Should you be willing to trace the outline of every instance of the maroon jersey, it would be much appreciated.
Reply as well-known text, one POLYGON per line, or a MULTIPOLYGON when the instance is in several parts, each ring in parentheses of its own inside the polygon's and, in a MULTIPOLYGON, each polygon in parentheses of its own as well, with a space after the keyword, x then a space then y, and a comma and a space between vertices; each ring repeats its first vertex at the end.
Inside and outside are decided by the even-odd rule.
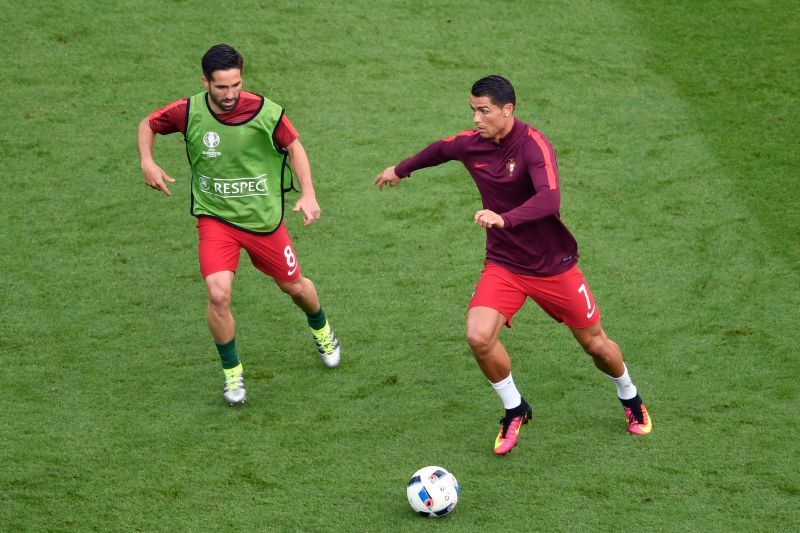
POLYGON ((512 130, 499 143, 481 137, 476 130, 469 130, 434 143, 397 165, 395 172, 398 176, 406 177, 416 170, 454 160, 462 162, 474 180, 482 197, 483 207, 502 216, 505 225, 503 229, 487 228, 486 260, 500 265, 515 273, 538 276, 552 276, 566 271, 578 262, 577 242, 560 219, 560 183, 555 155, 549 141, 537 130, 515 118, 512 130))
MULTIPOLYGON (((149 117, 150 128, 156 133, 164 135, 177 132, 185 133, 187 119, 188 99, 181 99, 155 111, 149 117)), ((222 122, 235 125, 247 122, 260 110, 262 100, 259 96, 242 90, 239 99, 234 109, 226 113, 215 115, 222 122)), ((275 139, 282 148, 288 147, 299 135, 287 117, 283 115, 275 130, 275 139)))

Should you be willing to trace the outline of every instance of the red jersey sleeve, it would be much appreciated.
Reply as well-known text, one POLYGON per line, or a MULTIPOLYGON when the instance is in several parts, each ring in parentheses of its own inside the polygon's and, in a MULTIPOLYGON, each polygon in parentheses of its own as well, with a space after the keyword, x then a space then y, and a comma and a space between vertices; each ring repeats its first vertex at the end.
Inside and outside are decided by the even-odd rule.
POLYGON ((549 141, 536 130, 529 128, 527 134, 534 141, 528 143, 525 152, 525 158, 527 162, 527 168, 535 193, 527 201, 515 208, 500 214, 504 220, 506 229, 522 224, 558 214, 560 209, 560 195, 558 170, 555 155, 549 141))
POLYGON ((153 112, 149 117, 149 124, 152 131, 159 134, 165 135, 177 132, 184 133, 186 128, 187 113, 188 107, 188 99, 182 99, 172 103, 153 112))
POLYGON ((276 128, 274 135, 275 140, 282 148, 286 148, 294 142, 299 137, 298 133, 284 113, 276 128))
POLYGON ((554 152, 548 140, 539 132, 532 128, 528 128, 528 135, 533 141, 528 150, 529 170, 533 180, 534 185, 537 191, 559 189, 559 183, 558 170, 554 152))
POLYGON ((416 154, 404 160, 397 165, 395 169, 395 174, 402 178, 408 177, 413 172, 420 169, 439 165, 448 161, 459 159, 461 154, 461 148, 460 143, 469 138, 478 132, 474 130, 467 130, 453 136, 442 139, 431 144, 416 154))

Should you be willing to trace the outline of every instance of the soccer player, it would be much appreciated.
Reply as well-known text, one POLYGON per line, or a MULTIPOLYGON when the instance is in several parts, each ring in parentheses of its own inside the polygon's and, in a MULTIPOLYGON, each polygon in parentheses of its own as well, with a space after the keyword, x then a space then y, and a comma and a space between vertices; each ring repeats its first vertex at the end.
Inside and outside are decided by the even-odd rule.
POLYGON ((140 122, 138 129, 138 146, 145 185, 171 197, 167 183, 175 182, 154 160, 152 153, 156 134, 183 133, 191 170, 191 214, 197 217, 200 268, 208 293, 207 322, 220 357, 225 377, 223 397, 230 405, 243 403, 246 398, 243 370, 235 340, 235 324, 230 308, 232 287, 241 249, 246 249, 254 266, 268 276, 305 312, 319 354, 326 367, 336 367, 340 360, 340 345, 322 310, 314 282, 302 276, 298 259, 283 221, 285 184, 283 179, 287 157, 300 186, 300 196, 292 211, 301 212, 306 227, 320 218, 307 155, 294 128, 279 105, 262 96, 244 91, 242 79, 243 57, 227 44, 218 44, 208 49, 201 61, 204 92, 174 102, 156 111, 140 122))
POLYGON ((382 192, 384 185, 394 187, 417 170, 453 160, 461 161, 474 180, 482 198, 483 208, 474 214, 474 223, 486 229, 486 255, 484 267, 468 307, 466 336, 477 363, 502 401, 505 411, 494 446, 495 454, 506 455, 516 445, 520 429, 532 416, 532 409, 521 395, 512 378, 510 357, 498 337, 503 326, 511 327, 511 319, 529 296, 554 319, 565 324, 586 353, 592 357, 594 364, 614 382, 625 412, 629 432, 638 436, 650 433, 652 422, 626 367, 619 346, 608 338, 601 325, 599 309, 578 265, 577 243, 560 218, 560 184, 555 155, 549 141, 537 130, 514 117, 516 101, 514 88, 506 78, 494 75, 479 79, 472 87, 470 101, 475 128, 433 143, 408 159, 386 169, 377 176, 375 183, 382 192))

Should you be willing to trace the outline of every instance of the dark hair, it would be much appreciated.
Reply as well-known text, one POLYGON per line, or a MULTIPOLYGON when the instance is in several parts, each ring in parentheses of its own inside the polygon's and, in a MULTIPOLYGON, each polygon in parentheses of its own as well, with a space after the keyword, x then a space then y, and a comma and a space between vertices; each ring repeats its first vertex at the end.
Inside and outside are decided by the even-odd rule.
POLYGON ((488 96, 493 105, 501 107, 509 103, 516 105, 516 97, 514 89, 511 83, 504 77, 497 75, 491 75, 480 79, 474 83, 471 90, 471 94, 476 97, 488 96))
POLYGON ((201 61, 202 70, 204 75, 207 80, 212 80, 214 72, 218 70, 243 69, 243 57, 232 47, 226 44, 218 44, 213 46, 206 52, 201 61))

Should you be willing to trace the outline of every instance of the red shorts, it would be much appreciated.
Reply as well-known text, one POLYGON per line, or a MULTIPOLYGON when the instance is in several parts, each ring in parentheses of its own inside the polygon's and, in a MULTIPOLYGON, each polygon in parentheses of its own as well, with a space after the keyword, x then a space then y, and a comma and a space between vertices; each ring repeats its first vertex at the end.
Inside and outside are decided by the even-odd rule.
POLYGON ((249 255, 253 265, 258 269, 278 281, 294 281, 300 278, 301 272, 291 240, 283 223, 271 234, 253 234, 228 225, 214 218, 202 216, 197 219, 197 226, 199 237, 199 260, 202 275, 204 279, 211 274, 225 270, 236 272, 240 255, 240 251, 243 247, 249 255))
POLYGON ((556 320, 572 328, 585 328, 596 324, 601 317, 595 301, 580 269, 575 265, 564 273, 548 277, 543 277, 515 274, 496 264, 486 262, 468 307, 489 307, 501 313, 506 319, 506 326, 511 328, 511 320, 514 315, 524 304, 526 297, 530 297, 545 311, 556 320))

